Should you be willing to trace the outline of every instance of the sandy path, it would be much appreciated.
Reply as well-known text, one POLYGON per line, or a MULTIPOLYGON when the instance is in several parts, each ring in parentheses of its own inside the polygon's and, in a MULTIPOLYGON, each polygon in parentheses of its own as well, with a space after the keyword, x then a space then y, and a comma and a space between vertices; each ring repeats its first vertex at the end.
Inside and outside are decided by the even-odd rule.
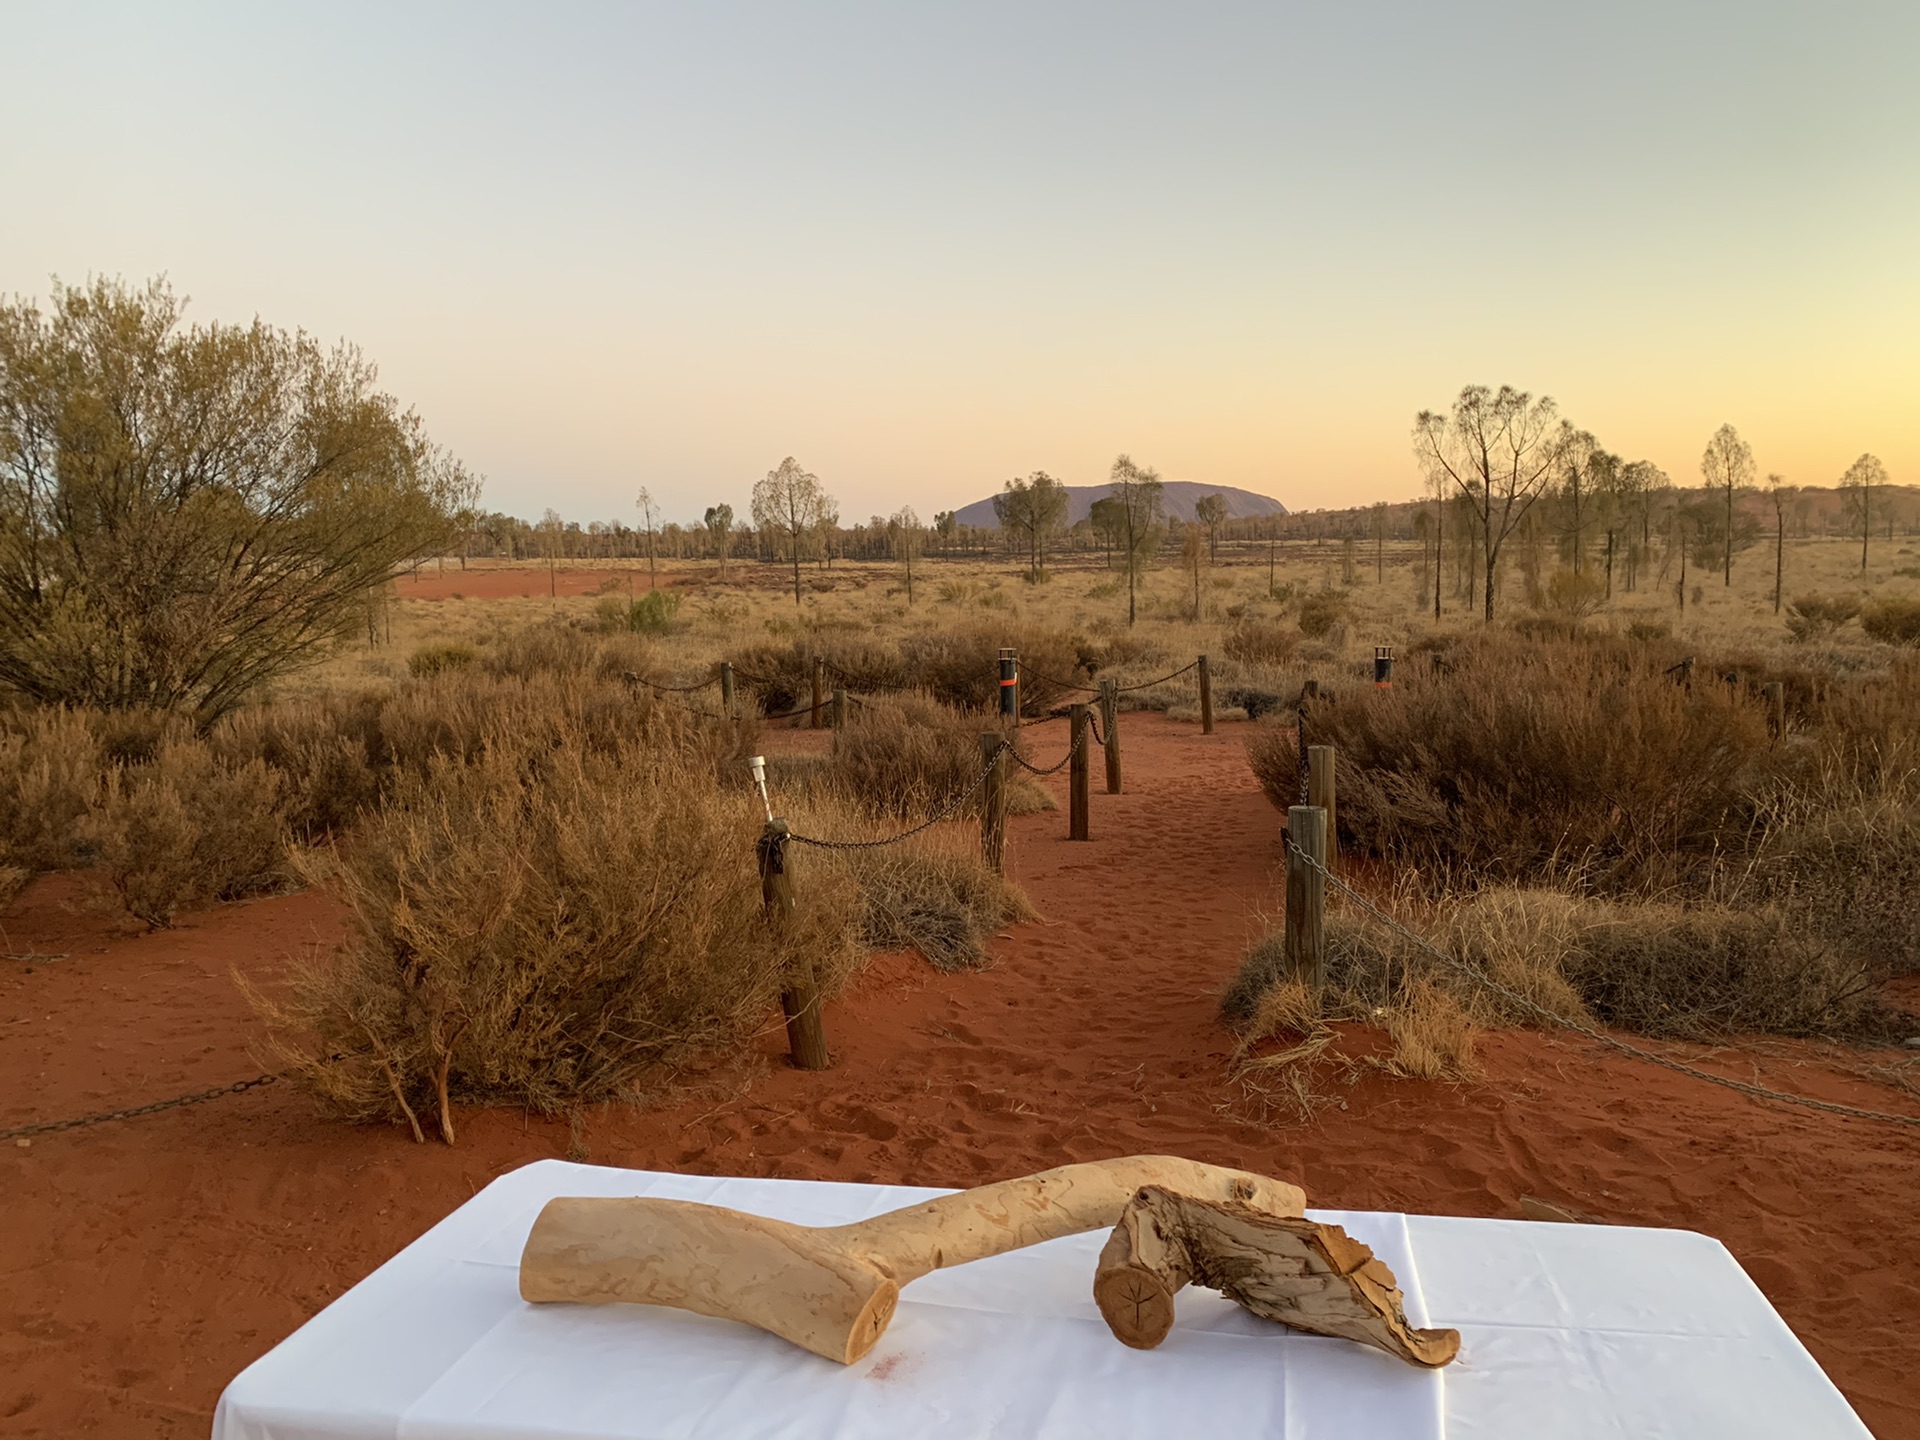
MULTIPOLYGON (((1920 1307, 1920 1147, 1909 1132, 1767 1106, 1559 1038, 1518 1032, 1485 1039, 1485 1079, 1466 1087, 1365 1078, 1308 1126, 1258 1126, 1226 1072, 1229 1044, 1213 1019, 1214 999, 1272 894, 1277 822, 1243 763, 1238 726, 1210 738, 1152 716, 1123 716, 1130 794, 1094 797, 1092 843, 1066 843, 1063 812, 1015 820, 1012 865, 1046 917, 1010 932, 987 973, 941 977, 912 957, 883 957, 827 1016, 836 1070, 807 1076, 771 1063, 750 1088, 645 1114, 593 1112, 582 1137, 594 1162, 729 1173, 960 1185, 1080 1158, 1143 1150, 1171 1151, 1293 1178, 1323 1205, 1512 1216, 1525 1193, 1619 1222, 1698 1228, 1725 1240, 1880 1436, 1920 1436, 1920 1348, 1904 1321, 1920 1307)), ((461 1147, 413 1147, 398 1130, 357 1130, 318 1120, 299 1094, 280 1088, 0 1150, 0 1435, 203 1436, 218 1392, 232 1374, 497 1173, 568 1148, 568 1127, 495 1111, 464 1116, 461 1147)), ((249 1020, 228 976, 332 935, 338 918, 319 897, 300 896, 220 909, 161 936, 127 936, 59 908, 72 886, 41 884, 8 922, 9 949, 72 950, 68 960, 0 968, 0 1126, 247 1076, 249 1020)), ((1899 1099, 1793 1045, 1712 1062, 1825 1097, 1898 1109, 1899 1099)), ((1033 748, 1045 761, 1065 739, 1057 725, 1033 748)))

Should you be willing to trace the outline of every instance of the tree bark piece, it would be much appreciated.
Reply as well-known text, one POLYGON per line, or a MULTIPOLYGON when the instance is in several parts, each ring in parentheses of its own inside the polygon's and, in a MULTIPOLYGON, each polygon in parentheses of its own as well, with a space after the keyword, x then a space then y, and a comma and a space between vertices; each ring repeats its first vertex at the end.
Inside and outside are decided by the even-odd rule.
POLYGON ((1387 1266, 1338 1226, 1268 1211, 1234 1200, 1222 1202, 1155 1185, 1143 1187, 1128 1204, 1101 1254, 1094 1284, 1094 1297, 1116 1338, 1133 1348, 1154 1349, 1172 1327, 1176 1292, 1190 1282, 1220 1291, 1252 1313, 1302 1331, 1356 1341, 1428 1369, 1444 1366, 1458 1355, 1460 1336, 1454 1329, 1414 1329, 1406 1319, 1397 1282, 1387 1266))
POLYGON ((1304 1193, 1286 1182, 1172 1157, 1137 1156, 1067 1166, 962 1192, 842 1227, 806 1227, 698 1203, 651 1198, 557 1198, 547 1203, 532 1228, 520 1262, 520 1292, 528 1302, 639 1303, 674 1307, 754 1325, 832 1360, 850 1364, 864 1355, 888 1328, 902 1286, 932 1271, 1069 1235, 1113 1226, 1142 1187, 1166 1187, 1256 1215, 1300 1216, 1304 1193))

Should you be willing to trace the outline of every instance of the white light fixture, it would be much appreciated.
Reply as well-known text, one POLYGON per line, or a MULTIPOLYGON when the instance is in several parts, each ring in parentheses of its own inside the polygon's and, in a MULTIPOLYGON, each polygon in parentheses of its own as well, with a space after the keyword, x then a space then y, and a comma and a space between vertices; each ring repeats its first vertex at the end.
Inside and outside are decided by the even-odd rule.
POLYGON ((773 818, 766 782, 766 764, 764 756, 756 755, 747 760, 765 812, 767 820, 771 822, 773 818))

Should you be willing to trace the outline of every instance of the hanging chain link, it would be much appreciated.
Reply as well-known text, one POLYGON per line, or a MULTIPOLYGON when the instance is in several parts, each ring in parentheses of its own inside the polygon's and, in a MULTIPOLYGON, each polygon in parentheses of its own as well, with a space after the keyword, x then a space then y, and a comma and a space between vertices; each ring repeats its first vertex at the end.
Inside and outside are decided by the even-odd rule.
POLYGON ((981 788, 997 763, 1001 753, 1012 751, 1012 745, 1004 739, 983 765, 971 784, 957 794, 939 811, 926 820, 910 829, 892 836, 868 840, 828 840, 794 833, 786 837, 792 841, 828 850, 859 850, 879 848, 896 844, 920 834, 952 816, 981 788))

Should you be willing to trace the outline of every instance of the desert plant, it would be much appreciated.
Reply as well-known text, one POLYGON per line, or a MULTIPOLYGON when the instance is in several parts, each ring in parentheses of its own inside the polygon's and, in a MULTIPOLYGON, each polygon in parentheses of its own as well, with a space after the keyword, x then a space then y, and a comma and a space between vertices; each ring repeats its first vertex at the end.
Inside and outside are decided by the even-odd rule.
POLYGON ((1586 617, 1601 605, 1605 597, 1605 583, 1591 574, 1558 568, 1549 578, 1545 590, 1545 606, 1551 613, 1575 620, 1586 617))
MULTIPOLYGON (((971 790, 958 814, 978 814, 978 792, 974 785, 983 767, 978 739, 983 724, 978 716, 966 716, 921 695, 900 695, 856 706, 846 727, 836 733, 827 773, 837 791, 875 815, 920 819, 971 790)), ((1008 777, 1008 812, 1018 814, 1053 807, 1049 796, 1022 771, 1008 777)))
POLYGON ((1295 630, 1272 622, 1264 622, 1244 616, 1227 632, 1222 644, 1222 651, 1227 657, 1245 665, 1280 667, 1291 663, 1298 651, 1299 635, 1295 630))
POLYGON ((718 790, 705 770, 652 750, 595 754, 577 738, 558 748, 502 741, 465 764, 441 759, 423 775, 401 777, 390 802, 348 841, 322 877, 352 911, 351 938, 336 955, 296 962, 282 994, 254 994, 279 1064, 349 1119, 418 1122, 428 1113, 451 1144, 454 1101, 510 1103, 548 1114, 597 1100, 638 1097, 676 1070, 741 1044, 772 1008, 788 965, 809 965, 824 996, 835 993, 857 962, 858 891, 844 870, 789 852, 807 876, 776 941, 768 932, 749 837, 759 829, 750 799, 718 790))
POLYGON ((463 668, 472 664, 479 654, 472 645, 459 641, 419 647, 408 658, 408 672, 416 678, 426 678, 450 669, 463 668))
POLYGON ((1347 608, 1346 596, 1337 592, 1324 592, 1304 597, 1298 605, 1297 624, 1301 634, 1311 640, 1324 640, 1345 615, 1347 608))
POLYGON ((82 865, 88 858, 83 822, 98 801, 105 761, 100 743, 84 714, 58 708, 30 710, 1 717, 0 740, 0 862, 27 873, 82 865))
POLYGON ((1796 641, 1809 642, 1827 638, 1847 623, 1860 615, 1862 607, 1858 597, 1847 595, 1822 596, 1810 594, 1796 597, 1787 607, 1786 622, 1790 633, 1796 641))
POLYGON ((1888 644, 1920 645, 1920 600, 1886 596, 1863 607, 1859 617, 1863 629, 1870 638, 1888 644))
POLYGON ((179 908, 212 900, 230 900, 272 889, 286 879, 283 817, 279 809, 279 778, 259 759, 236 764, 222 760, 203 742, 169 742, 148 766, 115 768, 107 773, 103 797, 88 826, 105 874, 128 913, 158 929, 170 925, 179 908))
POLYGON ((1032 917, 1033 911, 1023 896, 985 863, 973 838, 949 832, 891 846, 843 853, 842 860, 858 884, 862 900, 861 937, 874 950, 914 949, 943 971, 977 968, 988 963, 987 942, 1006 924, 1032 917))

